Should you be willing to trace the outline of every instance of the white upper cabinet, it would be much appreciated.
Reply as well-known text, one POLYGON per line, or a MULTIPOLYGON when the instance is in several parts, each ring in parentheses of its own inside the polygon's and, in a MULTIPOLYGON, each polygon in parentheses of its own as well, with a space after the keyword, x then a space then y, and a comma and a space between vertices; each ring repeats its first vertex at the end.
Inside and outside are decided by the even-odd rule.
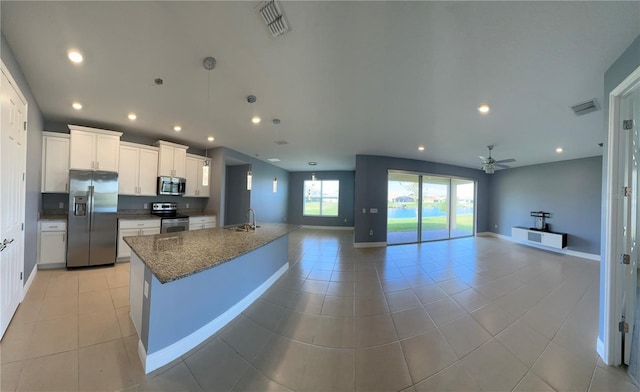
POLYGON ((69 125, 70 133, 70 169, 118 172, 119 167, 119 144, 122 133, 74 125, 69 125))
POLYGON ((187 154, 186 159, 186 191, 184 196, 199 197, 209 197, 209 188, 211 158, 210 158, 187 154))
POLYGON ((159 141, 154 144, 159 147, 158 171, 156 176, 164 176, 186 178, 186 154, 188 146, 181 145, 164 141, 159 141))
POLYGON ((43 146, 42 169, 41 192, 46 193, 68 193, 69 151, 69 146, 70 140, 68 134, 55 133, 51 132, 43 132, 43 146))
POLYGON ((120 142, 119 188, 119 194, 124 195, 135 195, 156 196, 156 188, 158 157, 158 148, 154 147, 124 142, 120 142))

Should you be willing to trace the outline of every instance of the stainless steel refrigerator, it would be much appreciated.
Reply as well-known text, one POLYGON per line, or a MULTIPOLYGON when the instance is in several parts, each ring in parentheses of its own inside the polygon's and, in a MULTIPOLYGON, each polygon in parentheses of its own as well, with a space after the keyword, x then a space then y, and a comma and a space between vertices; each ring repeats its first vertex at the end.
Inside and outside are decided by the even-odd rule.
POLYGON ((79 267, 110 264, 114 264, 116 259, 118 184, 118 174, 111 172, 70 170, 69 175, 69 183, 70 187, 69 198, 67 257, 66 267, 79 267))

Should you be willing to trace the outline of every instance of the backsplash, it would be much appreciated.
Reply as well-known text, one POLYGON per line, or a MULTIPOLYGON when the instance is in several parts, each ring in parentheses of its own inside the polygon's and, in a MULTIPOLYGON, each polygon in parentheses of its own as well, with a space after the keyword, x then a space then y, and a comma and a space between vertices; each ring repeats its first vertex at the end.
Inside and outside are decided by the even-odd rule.
MULTIPOLYGON (((118 211, 127 210, 140 211, 140 213, 149 213, 151 208, 151 203, 158 202, 177 202, 179 210, 184 211, 202 212, 206 207, 208 198, 198 198, 174 196, 118 196, 118 211)), ((68 212, 69 194, 45 193, 42 196, 42 207, 43 213, 54 210, 56 214, 68 212)))

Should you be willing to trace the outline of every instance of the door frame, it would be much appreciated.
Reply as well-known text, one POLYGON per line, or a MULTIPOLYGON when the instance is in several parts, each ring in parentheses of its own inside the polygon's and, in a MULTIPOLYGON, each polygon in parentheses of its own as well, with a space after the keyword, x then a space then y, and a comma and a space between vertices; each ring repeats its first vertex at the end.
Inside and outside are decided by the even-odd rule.
POLYGON ((619 155, 622 151, 623 143, 621 132, 615 132, 622 128, 622 120, 619 115, 622 97, 640 87, 640 67, 638 67, 610 92, 608 97, 609 103, 606 172, 606 192, 605 215, 604 240, 602 253, 604 266, 604 286, 601 290, 603 312, 600 316, 603 320, 603 342, 598 339, 597 346, 598 354, 607 365, 621 365, 621 335, 618 331, 618 323, 621 319, 623 309, 621 302, 624 284, 624 280, 619 279, 620 269, 625 267, 617 261, 621 251, 618 247, 619 241, 623 234, 621 223, 618 218, 618 211, 624 198, 621 192, 624 181, 624 173, 619 164, 619 155))

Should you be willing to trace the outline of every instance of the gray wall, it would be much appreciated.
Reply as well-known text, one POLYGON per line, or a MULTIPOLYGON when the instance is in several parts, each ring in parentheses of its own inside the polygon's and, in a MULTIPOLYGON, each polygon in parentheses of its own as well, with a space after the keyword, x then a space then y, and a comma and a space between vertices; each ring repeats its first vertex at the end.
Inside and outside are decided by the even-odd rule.
POLYGON ((600 231, 601 179, 602 157, 595 157, 528 166, 497 171, 490 179, 491 193, 489 207, 490 214, 489 225, 491 231, 507 236, 511 236, 511 226, 533 227, 534 221, 530 215, 531 211, 543 211, 551 213, 551 218, 547 220, 551 231, 568 233, 567 249, 594 254, 600 254, 600 231))
POLYGON ((354 219, 355 243, 376 242, 386 242, 386 232, 387 218, 386 214, 387 202, 387 170, 400 170, 471 179, 476 181, 477 188, 476 193, 477 224, 476 231, 481 232, 488 231, 488 220, 489 176, 480 170, 466 168, 432 162, 408 159, 379 156, 363 155, 356 155, 354 219), (371 214, 367 211, 371 208, 378 208, 379 214, 371 214), (369 235, 369 230, 373 230, 374 236, 369 235), (366 209, 367 213, 361 213, 362 209, 366 209))
POLYGON ((44 121, 40 109, 20 68, 5 37, 1 34, 0 49, 0 57, 15 80, 28 102, 28 113, 26 179, 25 222, 24 278, 23 283, 27 281, 37 261, 37 240, 38 214, 41 208, 41 199, 40 195, 42 155, 42 133, 44 121))
POLYGON ((247 172, 251 169, 251 165, 239 165, 235 166, 226 166, 226 198, 227 202, 225 206, 225 218, 224 225, 232 225, 246 222, 245 216, 247 211, 250 207, 251 201, 251 191, 247 190, 247 172))
POLYGON ((218 222, 225 222, 226 190, 226 166, 231 165, 250 165, 252 172, 252 188, 250 196, 250 206, 257 211, 258 222, 287 222, 287 201, 289 178, 289 172, 260 160, 224 147, 220 147, 210 151, 212 162, 210 197, 206 209, 218 211, 218 222), (276 193, 272 193, 272 182, 274 178, 278 178, 278 189, 276 193))
MULTIPOLYGON (((608 100, 610 92, 616 87, 630 74, 637 68, 640 67, 640 35, 633 42, 625 51, 611 66, 605 73, 604 78, 604 107, 603 109, 605 114, 603 127, 605 135, 608 134, 609 110, 609 102, 608 100)), ((604 300, 605 276, 606 266, 604 262, 600 264, 600 307, 599 330, 599 340, 604 341, 604 300)), ((601 241, 604 245, 606 228, 605 213, 608 190, 606 188, 607 177, 606 164, 603 165, 602 184, 602 216, 601 241)), ((603 162, 607 162, 608 157, 607 150, 607 143, 605 140, 605 146, 603 156, 603 162)), ((601 259, 605 261, 604 246, 602 248, 601 259)))
POLYGON ((352 227, 354 224, 355 172, 351 171, 326 171, 322 172, 290 172, 290 177, 289 204, 288 208, 289 222, 293 224, 321 226, 352 227), (338 207, 339 213, 339 217, 325 217, 303 216, 303 201, 304 181, 311 179, 312 173, 315 173, 317 180, 339 180, 339 203, 338 207))

